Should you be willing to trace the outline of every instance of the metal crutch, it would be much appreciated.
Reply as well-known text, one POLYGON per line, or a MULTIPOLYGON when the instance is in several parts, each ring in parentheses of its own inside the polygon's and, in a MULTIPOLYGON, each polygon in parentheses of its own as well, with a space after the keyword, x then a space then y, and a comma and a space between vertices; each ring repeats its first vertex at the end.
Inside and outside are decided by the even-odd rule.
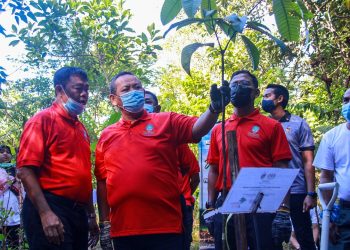
POLYGON ((331 182, 333 183, 328 183, 320 184, 317 191, 323 211, 322 224, 321 239, 320 250, 328 250, 329 236, 329 232, 330 214, 337 197, 339 188, 339 184, 335 182, 331 182), (322 195, 322 192, 327 190, 333 190, 332 196, 330 200, 327 205, 322 195))

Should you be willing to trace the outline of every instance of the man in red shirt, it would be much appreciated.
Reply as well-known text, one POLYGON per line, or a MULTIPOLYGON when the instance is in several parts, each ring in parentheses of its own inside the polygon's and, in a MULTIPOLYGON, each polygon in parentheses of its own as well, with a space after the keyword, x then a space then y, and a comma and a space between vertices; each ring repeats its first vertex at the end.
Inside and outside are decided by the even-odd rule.
MULTIPOLYGON (((287 167, 291 156, 289 145, 281 125, 276 121, 260 114, 258 109, 254 108, 254 99, 260 95, 257 78, 246 70, 234 72, 230 80, 231 96, 231 102, 234 106, 234 112, 230 118, 226 121, 225 126, 226 131, 237 130, 238 155, 240 168, 247 167, 287 167)), ((223 166, 221 125, 216 125, 212 131, 209 151, 207 161, 210 166, 208 177, 208 201, 206 205, 208 209, 221 206, 224 201, 222 195, 217 199, 218 195, 223 191, 223 166)), ((257 249, 254 235, 258 232, 260 241, 260 249, 265 250, 269 250, 273 249, 271 228, 274 217, 274 214, 258 214, 257 218, 259 231, 254 233, 252 220, 251 216, 246 216, 248 244, 251 249, 257 249)), ((221 239, 222 231, 222 217, 220 213, 219 215, 214 216, 214 227, 215 249, 222 250, 222 243, 221 239)), ((227 235, 230 249, 236 249, 231 220, 228 225, 228 231, 227 235)), ((226 168, 227 182, 227 190, 229 190, 232 184, 228 156, 226 154, 227 164, 226 168)))
POLYGON ((149 114, 144 109, 144 90, 140 81, 136 76, 129 72, 121 72, 112 79, 110 86, 110 100, 113 106, 121 110, 122 118, 119 122, 108 127, 102 132, 96 150, 96 164, 95 173, 97 180, 97 190, 100 220, 104 225, 111 221, 111 235, 115 248, 119 250, 130 249, 177 250, 182 248, 182 221, 178 178, 177 149, 179 145, 192 142, 198 142, 214 125, 222 108, 221 103, 221 92, 225 97, 225 105, 229 100, 229 87, 222 87, 220 92, 215 85, 211 87, 211 104, 209 109, 199 118, 167 112, 149 114))
MULTIPOLYGON (((197 160, 195 156, 187 144, 181 144, 177 149, 178 160, 179 168, 179 175, 180 189, 184 199, 182 206, 182 211, 184 230, 184 250, 189 250, 191 245, 192 240, 193 218, 193 212, 195 200, 193 194, 196 190, 199 184, 200 180, 199 174, 200 168, 197 160)), ((161 106, 159 105, 157 96, 153 93, 146 90, 145 93, 145 102, 144 109, 149 113, 159 113, 161 110, 161 106)))
POLYGON ((54 83, 56 99, 52 106, 36 114, 26 123, 21 137, 19 151, 17 159, 18 176, 22 181, 26 191, 26 195, 23 206, 23 223, 30 249, 79 249, 84 250, 88 248, 88 233, 90 229, 90 244, 95 245, 98 240, 98 228, 92 202, 92 184, 90 154, 90 141, 86 129, 76 116, 83 112, 88 99, 88 80, 87 75, 82 69, 73 67, 63 67, 54 74, 54 83))

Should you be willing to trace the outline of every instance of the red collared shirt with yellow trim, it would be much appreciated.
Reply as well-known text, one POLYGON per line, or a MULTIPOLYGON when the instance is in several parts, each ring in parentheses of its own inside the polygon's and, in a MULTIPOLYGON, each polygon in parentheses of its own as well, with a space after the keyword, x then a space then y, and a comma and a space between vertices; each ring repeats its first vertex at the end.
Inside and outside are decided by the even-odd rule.
POLYGON ((52 106, 38 113, 28 120, 24 128, 20 141, 20 145, 17 160, 17 168, 28 166, 33 166, 38 168, 38 178, 41 188, 54 194, 82 203, 88 203, 91 197, 92 186, 90 140, 87 132, 83 124, 76 118, 71 117, 65 109, 57 103, 55 101, 52 106))
MULTIPOLYGON (((237 130, 237 136, 239 164, 240 168, 245 167, 271 167, 274 162, 282 160, 290 160, 292 157, 288 142, 283 129, 279 122, 260 114, 259 110, 255 109, 252 113, 244 117, 239 117, 234 114, 226 121, 225 126, 226 131, 237 130)), ((221 124, 217 124, 213 129, 211 136, 210 145, 207 160, 208 164, 214 165, 218 165, 219 175, 215 187, 219 192, 223 189, 223 165, 221 124)), ((227 160, 227 189, 231 187, 230 169, 229 165, 228 154, 226 153, 227 160)), ((226 141, 226 152, 228 151, 228 144, 226 141)))
POLYGON ((148 234, 171 233, 180 233, 182 229, 180 198, 180 190, 178 180, 178 164, 176 148, 181 144, 193 142, 192 129, 197 118, 166 112, 149 114, 145 111, 139 120, 133 122, 122 120, 106 128, 102 133, 96 148, 96 161, 95 174, 98 181, 106 180, 108 203, 110 207, 111 237, 148 234))

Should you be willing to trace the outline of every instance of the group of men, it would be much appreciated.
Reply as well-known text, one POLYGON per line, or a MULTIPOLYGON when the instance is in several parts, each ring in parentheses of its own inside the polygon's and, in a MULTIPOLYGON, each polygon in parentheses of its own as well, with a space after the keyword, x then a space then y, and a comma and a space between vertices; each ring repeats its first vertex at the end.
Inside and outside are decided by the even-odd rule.
MULTIPOLYGON (((81 68, 63 67, 54 74, 54 83, 56 98, 52 106, 36 114, 26 123, 21 138, 17 161, 18 175, 27 191, 23 206, 23 224, 30 249, 85 249, 96 244, 99 236, 102 249, 112 249, 112 241, 115 249, 122 250, 165 250, 190 249, 193 203, 192 195, 198 184, 198 163, 186 143, 196 143, 212 129, 224 107, 231 102, 235 107, 233 115, 225 122, 226 130, 237 130, 239 167, 291 167, 302 169, 291 190, 290 201, 281 205, 289 209, 297 238, 303 249, 314 249, 309 240, 309 234, 312 238, 310 216, 305 212, 315 205, 314 174, 312 163, 314 146, 311 132, 305 121, 284 111, 289 99, 280 90, 279 85, 271 85, 264 93, 263 109, 271 114, 272 119, 262 115, 254 106, 254 99, 259 96, 258 81, 249 71, 239 71, 234 73, 228 85, 224 85, 219 88, 215 85, 210 86, 210 107, 198 118, 170 112, 161 112, 156 96, 150 92, 145 92, 141 82, 132 72, 121 72, 111 79, 109 98, 112 106, 122 114, 120 121, 102 130, 96 149, 94 173, 97 181, 97 197, 100 227, 98 227, 91 194, 92 186, 90 141, 87 131, 78 118, 88 101, 89 84, 87 75, 81 68), (304 223, 310 223, 310 229, 304 223)), ((222 201, 217 195, 222 191, 223 159, 221 151, 221 127, 217 126, 213 128, 208 158, 210 166, 208 208, 219 206, 222 201)), ((329 148, 339 141, 333 139, 341 136, 334 132, 327 141, 320 144, 329 155, 322 161, 324 155, 316 157, 317 166, 323 169, 321 181, 331 179, 334 173, 337 180, 347 174, 349 179, 349 147, 340 155, 329 148), (345 157, 334 161, 338 157, 345 157)), ((251 217, 247 216, 247 226, 250 249, 256 249, 254 238, 256 233, 261 234, 262 244, 259 249, 274 249, 272 230, 275 214, 262 214, 258 216, 259 231, 253 233, 251 217)), ((340 196, 344 213, 349 216, 349 187, 341 185, 340 196)), ((343 230, 344 223, 337 227, 339 242, 350 242, 343 230)), ((342 137, 350 135, 350 114, 344 115, 348 122, 343 126, 342 137)), ((220 216, 215 219, 215 240, 221 235, 220 216)), ((344 96, 343 114, 349 111, 349 89, 344 96)), ((221 249, 220 240, 216 240, 216 249, 221 249)), ((350 140, 345 140, 340 147, 349 144, 350 140)), ((228 177, 227 189, 232 185, 228 177)), ((230 244, 234 250, 233 238, 230 244)), ((349 225, 348 218, 344 225, 349 225)))

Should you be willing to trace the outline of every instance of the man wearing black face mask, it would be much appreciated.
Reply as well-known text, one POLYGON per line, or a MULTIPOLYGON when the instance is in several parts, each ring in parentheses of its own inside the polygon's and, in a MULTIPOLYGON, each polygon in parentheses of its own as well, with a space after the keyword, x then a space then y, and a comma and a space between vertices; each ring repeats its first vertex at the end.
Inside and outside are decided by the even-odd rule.
MULTIPOLYGON (((296 115, 292 115, 285 109, 288 103, 289 97, 289 92, 284 86, 275 84, 269 84, 264 92, 262 104, 263 110, 271 114, 272 118, 280 122, 283 127, 291 149, 293 157, 289 164, 289 168, 300 169, 299 173, 291 187, 290 194, 290 207, 278 212, 279 217, 285 217, 285 221, 289 224, 288 213, 290 209, 290 214, 297 239, 302 249, 315 249, 315 244, 313 239, 311 222, 309 210, 316 205, 315 180, 315 170, 312 164, 314 153, 314 142, 311 130, 306 121, 296 115)), ((274 228, 282 227, 287 228, 284 222, 284 226, 276 221, 274 228)), ((282 250, 282 243, 281 239, 279 245, 282 250)), ((277 234, 275 239, 279 238, 277 234)), ((288 236, 286 240, 288 241, 288 236)))
POLYGON ((21 138, 17 161, 18 177, 22 180, 26 193, 23 205, 23 224, 30 249, 54 250, 63 249, 70 249, 85 250, 90 245, 97 245, 99 231, 92 201, 92 184, 90 152, 90 139, 84 126, 79 120, 77 116, 83 112, 88 100, 88 91, 89 87, 87 75, 82 69, 74 67, 64 67, 55 72, 53 81, 55 89, 56 98, 52 106, 39 112, 26 122, 21 138), (90 230, 90 242, 88 236, 90 230))
MULTIPOLYGON (((291 154, 287 140, 281 125, 277 122, 260 114, 258 109, 254 109, 254 99, 259 96, 258 83, 256 77, 246 70, 234 72, 230 80, 231 96, 231 103, 235 106, 233 115, 226 121, 225 125, 226 131, 237 130, 238 155, 240 168, 247 167, 287 167, 288 163, 291 158, 291 154)), ((208 177, 208 196, 207 209, 221 206, 223 202, 222 196, 217 198, 223 189, 223 166, 222 145, 221 140, 222 136, 221 125, 214 127, 211 135, 210 146, 207 161, 210 166, 208 177)), ((258 222, 258 232, 254 232, 252 217, 246 214, 247 240, 250 249, 257 249, 255 242, 255 235, 259 233, 260 245, 260 249, 265 250, 269 250, 274 249, 272 242, 272 223, 275 214, 258 214, 257 218, 258 222)), ((214 215, 214 227, 215 249, 222 250, 221 236, 222 232, 222 215, 214 215)), ((229 221, 227 235, 230 249, 236 249, 233 230, 233 225, 229 221)), ((226 154, 227 160, 226 172, 227 178, 227 190, 229 190, 232 184, 228 157, 226 154)))

